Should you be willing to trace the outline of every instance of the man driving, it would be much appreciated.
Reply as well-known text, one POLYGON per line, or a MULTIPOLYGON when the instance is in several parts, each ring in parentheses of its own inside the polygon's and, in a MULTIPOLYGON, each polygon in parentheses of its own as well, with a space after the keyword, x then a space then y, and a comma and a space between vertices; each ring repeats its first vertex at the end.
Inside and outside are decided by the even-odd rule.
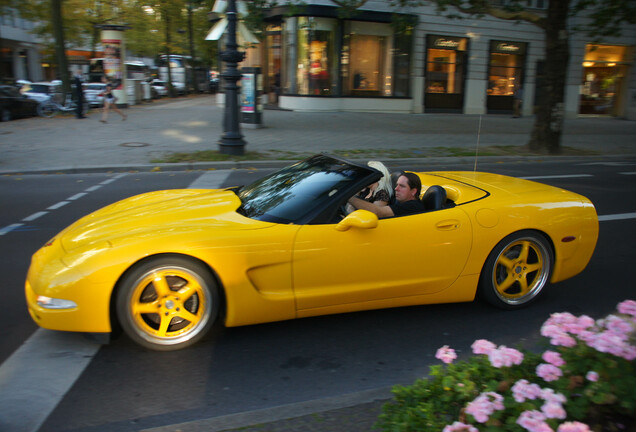
POLYGON ((364 209, 372 212, 380 218, 385 218, 408 215, 423 212, 425 208, 419 197, 422 185, 419 177, 415 173, 405 172, 400 175, 397 181, 395 188, 395 196, 396 202, 387 206, 379 206, 356 197, 349 198, 348 202, 356 209, 364 209))

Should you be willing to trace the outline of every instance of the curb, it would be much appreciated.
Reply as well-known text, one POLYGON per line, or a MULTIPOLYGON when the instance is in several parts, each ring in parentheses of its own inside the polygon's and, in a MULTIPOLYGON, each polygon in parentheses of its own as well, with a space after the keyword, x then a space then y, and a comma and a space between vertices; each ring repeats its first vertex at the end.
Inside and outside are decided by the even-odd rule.
MULTIPOLYGON (((205 162, 177 163, 142 164, 74 167, 62 167, 42 169, 0 170, 0 175, 22 175, 75 174, 136 172, 166 172, 252 169, 273 169, 285 167, 297 162, 297 160, 256 160, 254 161, 227 161, 205 162)), ((536 156, 480 156, 477 162, 486 163, 500 163, 505 162, 510 163, 531 161, 536 162, 577 162, 604 159, 623 159, 627 157, 636 157, 636 154, 622 154, 618 155, 565 156, 540 155, 536 156)), ((412 164, 424 164, 435 165, 453 163, 459 164, 472 163, 476 160, 472 157, 464 157, 455 157, 413 158, 378 159, 388 166, 402 166, 412 164)), ((366 163, 368 159, 349 159, 347 159, 359 163, 366 163)))
POLYGON ((337 409, 345 408, 378 401, 387 401, 392 398, 391 387, 384 387, 327 398, 295 403, 286 405, 211 418, 140 430, 140 432, 202 432, 219 431, 243 428, 259 424, 270 423, 282 420, 300 417, 307 415, 321 413, 337 409))

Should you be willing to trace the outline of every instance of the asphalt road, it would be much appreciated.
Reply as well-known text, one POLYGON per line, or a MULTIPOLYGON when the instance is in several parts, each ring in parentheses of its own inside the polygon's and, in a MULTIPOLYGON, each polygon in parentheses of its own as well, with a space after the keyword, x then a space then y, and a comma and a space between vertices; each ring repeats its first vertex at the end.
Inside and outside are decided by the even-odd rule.
MULTIPOLYGON (((636 158, 614 162, 592 159, 558 163, 545 162, 494 164, 481 163, 477 169, 522 177, 535 177, 540 181, 587 195, 595 204, 601 218, 599 243, 590 265, 581 275, 553 286, 534 306, 513 313, 496 310, 481 302, 414 307, 338 315, 219 330, 202 343, 180 352, 162 353, 144 351, 122 336, 84 356, 87 360, 65 391, 37 424, 40 432, 91 431, 134 431, 212 417, 408 383, 427 374, 437 348, 448 343, 462 355, 470 354, 470 344, 477 338, 487 338, 500 344, 533 346, 540 341, 539 327, 552 312, 567 311, 599 317, 611 311, 619 301, 636 297, 629 273, 636 254, 631 244, 636 235, 636 176, 636 158)), ((77 335, 38 331, 27 314, 23 296, 23 283, 30 255, 62 228, 88 212, 125 197, 151 190, 186 187, 201 178, 202 172, 150 173, 29 176, 5 176, 0 178, 0 264, 4 310, 0 317, 3 333, 0 344, 0 401, 3 395, 2 379, 9 375, 7 365, 24 342, 35 339, 76 340, 77 335)), ((248 183, 267 171, 237 170, 213 173, 212 178, 226 186, 248 183)), ((35 373, 19 376, 25 393, 38 394, 42 384, 35 373)), ((473 165, 455 166, 451 162, 433 167, 411 165, 408 169, 473 169, 473 165)), ((38 359, 37 349, 29 361, 54 363, 51 357, 38 359)), ((0 422, 12 415, 0 403, 0 422)), ((67 360, 65 372, 71 372, 76 363, 67 360)))

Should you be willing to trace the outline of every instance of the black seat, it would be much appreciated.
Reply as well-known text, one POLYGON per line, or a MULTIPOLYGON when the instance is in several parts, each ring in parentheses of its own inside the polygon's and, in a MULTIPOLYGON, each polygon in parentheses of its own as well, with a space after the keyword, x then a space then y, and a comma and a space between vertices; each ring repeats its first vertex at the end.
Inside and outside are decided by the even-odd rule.
POLYGON ((437 185, 433 185, 428 188, 424 194, 421 200, 424 205, 426 211, 433 211, 443 209, 446 203, 447 197, 446 190, 441 186, 437 185))

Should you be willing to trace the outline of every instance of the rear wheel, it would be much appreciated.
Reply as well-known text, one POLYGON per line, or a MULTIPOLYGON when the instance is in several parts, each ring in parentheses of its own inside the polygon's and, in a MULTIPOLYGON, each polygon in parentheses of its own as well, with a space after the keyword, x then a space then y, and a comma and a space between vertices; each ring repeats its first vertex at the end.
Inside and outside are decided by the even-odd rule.
POLYGON ((528 230, 511 234, 498 243, 488 257, 480 278, 479 289, 480 296, 493 305, 505 309, 514 309, 523 307, 536 300, 543 291, 549 280, 552 269, 554 258, 551 247, 546 237, 537 232, 528 230))
POLYGON ((192 345, 201 339, 213 325, 218 315, 219 305, 218 286, 207 268, 199 263, 179 256, 165 256, 147 261, 135 267, 122 279, 117 295, 117 315, 122 328, 133 341, 147 348, 162 351, 176 350, 192 345))
POLYGON ((39 116, 45 117, 49 118, 54 116, 57 112, 58 111, 57 106, 51 103, 45 102, 44 103, 40 103, 37 107, 37 112, 39 116))

